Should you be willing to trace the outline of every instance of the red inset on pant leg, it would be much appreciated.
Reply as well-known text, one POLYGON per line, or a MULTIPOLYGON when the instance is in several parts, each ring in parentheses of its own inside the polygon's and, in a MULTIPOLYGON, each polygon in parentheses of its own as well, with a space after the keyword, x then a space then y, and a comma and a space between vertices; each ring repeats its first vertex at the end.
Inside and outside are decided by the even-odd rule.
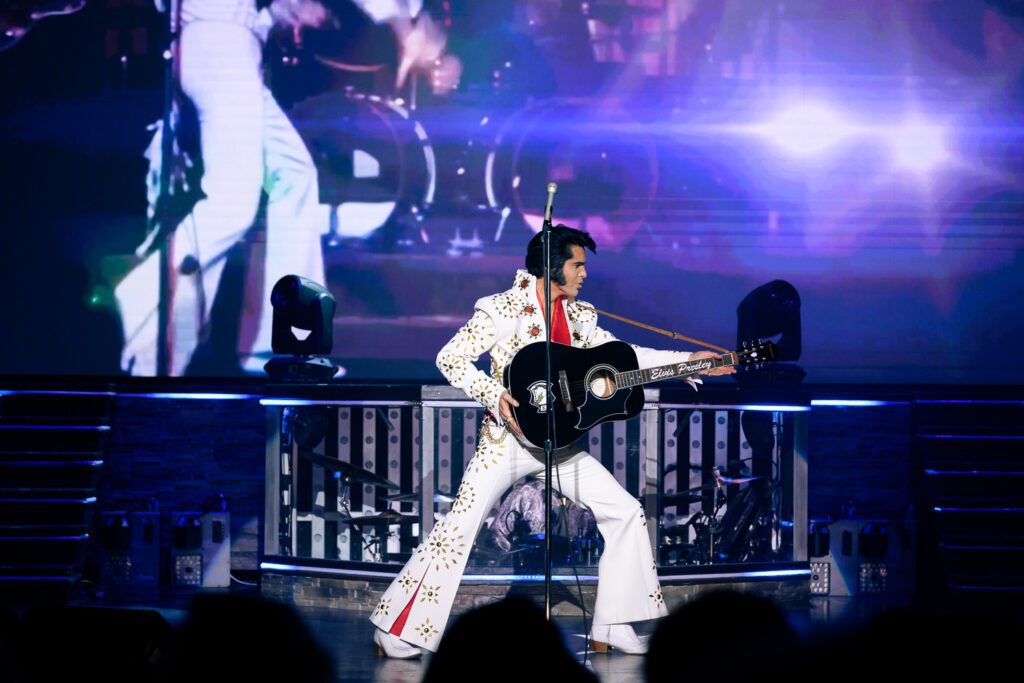
POLYGON ((421 580, 408 603, 393 624, 389 632, 394 635, 400 637, 409 616, 419 589, 423 581, 423 577, 421 580))

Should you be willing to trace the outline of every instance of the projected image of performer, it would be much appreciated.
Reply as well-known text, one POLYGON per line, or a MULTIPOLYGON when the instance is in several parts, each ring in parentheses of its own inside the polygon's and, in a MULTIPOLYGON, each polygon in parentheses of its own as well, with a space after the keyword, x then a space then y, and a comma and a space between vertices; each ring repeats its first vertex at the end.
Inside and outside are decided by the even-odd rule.
MULTIPOLYGON (((320 204, 317 170, 302 139, 261 79, 262 46, 270 29, 275 25, 294 30, 322 24, 329 14, 317 0, 276 0, 265 9, 257 11, 256 0, 181 0, 181 28, 177 74, 182 91, 197 111, 203 172, 201 182, 202 197, 175 230, 172 238, 171 375, 183 375, 200 340, 209 332, 210 316, 229 250, 240 241, 254 223, 263 191, 267 194, 266 262, 263 271, 263 298, 267 299, 274 283, 286 274, 297 274, 318 282, 325 282, 321 238, 330 223, 329 208, 320 204)), ((354 0, 376 23, 387 22, 398 36, 401 51, 399 82, 413 69, 435 63, 445 45, 445 34, 421 11, 419 0, 354 0)), ((140 291, 142 278, 155 272, 157 260, 153 255, 117 288, 127 340, 122 356, 123 368, 139 376, 156 374, 156 306, 140 291)), ((265 303, 261 308, 249 370, 258 370, 266 359, 259 354, 270 350, 271 310, 265 303)))
MULTIPOLYGON (((528 244, 525 269, 517 272, 510 290, 477 300, 473 316, 440 351, 436 364, 448 381, 488 409, 474 457, 470 461, 449 514, 437 524, 381 598, 371 620, 376 626, 374 642, 390 658, 418 657, 421 647, 436 652, 475 538, 488 512, 504 492, 525 475, 544 476, 543 452, 526 443, 510 409, 519 405, 501 383, 502 371, 519 349, 545 339, 543 248, 539 233, 528 244), (485 352, 491 356, 491 376, 478 369, 474 364, 485 352)), ((629 624, 666 615, 642 507, 595 458, 573 445, 556 452, 555 481, 562 494, 591 510, 606 544, 598 569, 599 580, 591 637, 597 649, 615 648, 631 654, 643 654, 647 647, 629 624)), ((560 225, 552 228, 551 341, 584 349, 614 340, 614 336, 597 326, 597 313, 576 299, 587 276, 585 249, 596 250, 595 242, 587 233, 560 225)), ((715 356, 712 352, 663 351, 634 346, 641 368, 715 356)), ((718 368, 706 374, 728 374, 732 368, 718 368)))

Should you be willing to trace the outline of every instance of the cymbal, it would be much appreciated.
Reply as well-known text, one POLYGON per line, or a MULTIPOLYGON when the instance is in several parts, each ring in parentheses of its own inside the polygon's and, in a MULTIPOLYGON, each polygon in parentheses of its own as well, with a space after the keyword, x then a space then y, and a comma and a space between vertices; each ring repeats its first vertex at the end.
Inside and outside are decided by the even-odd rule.
MULTIPOLYGON (((416 491, 415 492, 392 494, 385 497, 385 500, 393 502, 418 502, 420 498, 420 492, 416 491)), ((456 497, 435 491, 433 498, 434 503, 453 503, 456 497)))
POLYGON ((400 489, 400 486, 381 476, 352 464, 303 449, 299 449, 299 456, 311 461, 329 470, 340 473, 342 478, 352 481, 392 489, 400 489))
POLYGON ((686 504, 702 502, 704 498, 702 495, 685 491, 680 493, 661 495, 660 500, 662 506, 667 507, 677 505, 686 505, 686 504))
POLYGON ((690 488, 679 492, 680 493, 694 493, 711 490, 718 488, 720 484, 716 482, 711 482, 703 485, 690 488))
POLYGON ((731 477, 722 475, 718 475, 715 481, 728 485, 734 485, 747 483, 765 478, 762 476, 751 476, 731 477))
POLYGON ((681 465, 678 463, 672 463, 664 468, 663 474, 667 474, 680 469, 687 469, 692 472, 699 472, 703 470, 703 465, 697 464, 687 464, 681 465))
POLYGON ((342 523, 357 527, 362 526, 389 526, 395 524, 412 524, 420 521, 418 516, 399 513, 394 511, 389 510, 383 512, 365 515, 358 517, 351 517, 339 520, 342 523))

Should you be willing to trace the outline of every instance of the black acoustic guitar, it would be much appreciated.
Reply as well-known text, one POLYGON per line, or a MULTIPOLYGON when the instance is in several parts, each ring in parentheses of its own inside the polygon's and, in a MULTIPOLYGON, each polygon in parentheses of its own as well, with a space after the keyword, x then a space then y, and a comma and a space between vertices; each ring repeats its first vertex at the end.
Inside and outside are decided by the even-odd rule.
POLYGON ((739 350, 724 354, 721 359, 707 358, 640 370, 635 352, 626 342, 613 341, 588 349, 576 348, 559 344, 552 344, 553 391, 545 392, 545 344, 531 344, 518 351, 504 371, 504 385, 520 404, 512 412, 527 440, 538 447, 543 447, 547 432, 547 394, 550 393, 555 425, 555 448, 560 448, 573 443, 595 425, 612 420, 630 419, 640 413, 644 404, 643 384, 671 378, 685 378, 710 369, 734 365, 746 365, 774 360, 777 351, 771 342, 748 342, 739 350))

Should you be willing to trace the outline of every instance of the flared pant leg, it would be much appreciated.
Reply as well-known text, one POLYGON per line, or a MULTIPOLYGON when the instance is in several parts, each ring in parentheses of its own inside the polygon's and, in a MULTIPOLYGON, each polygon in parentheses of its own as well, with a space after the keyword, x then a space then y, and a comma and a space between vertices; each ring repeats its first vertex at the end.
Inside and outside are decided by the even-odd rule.
POLYGON ((658 578, 644 511, 640 503, 626 491, 601 463, 586 453, 581 453, 557 466, 553 486, 576 503, 584 505, 592 511, 605 544, 598 568, 598 588, 593 620, 594 624, 616 624, 659 618, 667 614, 658 578))
MULTIPOLYGON (((390 632, 407 642, 435 652, 445 627, 474 541, 489 511, 505 491, 523 476, 534 475, 543 477, 544 465, 508 434, 497 445, 482 436, 476 453, 469 464, 450 512, 437 524, 381 598, 370 620, 378 627, 390 632)), ((667 614, 657 576, 643 508, 598 461, 582 451, 558 467, 553 487, 593 512, 606 547, 599 564, 599 583, 594 618, 596 624, 624 623, 657 618, 667 614)))
POLYGON ((482 434, 475 454, 468 465, 450 512, 435 526, 382 596, 371 618, 376 626, 399 637, 404 641, 431 651, 436 651, 450 614, 475 539, 487 515, 501 496, 519 479, 542 470, 543 466, 524 449, 508 434, 496 444, 482 434))

